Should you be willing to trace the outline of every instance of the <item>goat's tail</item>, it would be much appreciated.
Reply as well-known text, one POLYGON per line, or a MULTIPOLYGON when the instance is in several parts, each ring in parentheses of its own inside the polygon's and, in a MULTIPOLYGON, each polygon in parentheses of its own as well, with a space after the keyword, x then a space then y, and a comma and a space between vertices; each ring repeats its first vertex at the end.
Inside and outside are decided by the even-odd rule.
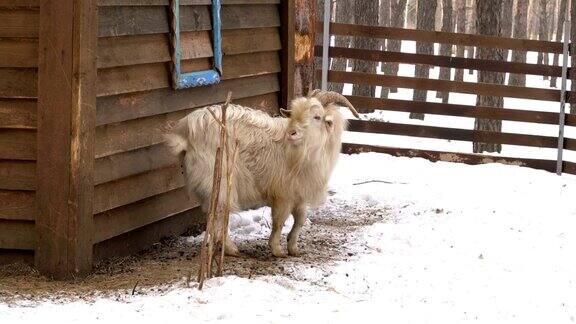
POLYGON ((164 135, 165 142, 171 153, 175 155, 180 155, 181 153, 185 153, 188 149, 188 118, 183 118, 173 125, 168 133, 164 135))

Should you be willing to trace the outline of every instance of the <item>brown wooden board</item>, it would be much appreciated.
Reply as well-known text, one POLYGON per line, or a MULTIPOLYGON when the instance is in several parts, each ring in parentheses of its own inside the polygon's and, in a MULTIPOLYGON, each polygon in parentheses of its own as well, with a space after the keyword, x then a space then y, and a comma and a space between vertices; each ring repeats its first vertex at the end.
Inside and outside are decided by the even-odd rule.
MULTIPOLYGON (((515 98, 550 101, 560 101, 560 90, 510 86, 504 85, 481 83, 462 82, 421 78, 381 75, 356 72, 328 71, 328 81, 338 83, 346 83, 393 87, 450 92, 454 92, 483 95, 490 95, 515 98)), ((570 91, 566 94, 570 98, 570 91)))
MULTIPOLYGON (((568 161, 563 161, 563 172, 576 175, 576 163, 568 161)), ((557 172, 555 168, 553 172, 557 172)))
POLYGON ((278 75, 274 74, 264 75, 223 81, 216 86, 194 88, 176 91, 169 88, 165 88, 151 91, 125 94, 98 98, 97 105, 97 125, 102 125, 171 112, 198 107, 225 101, 227 93, 231 90, 234 99, 263 94, 279 91, 278 75))
MULTIPOLYGON (((504 133, 462 129, 418 125, 402 124, 385 122, 358 120, 349 120, 349 131, 372 133, 418 137, 477 142, 492 143, 526 146, 548 148, 556 148, 558 141, 556 137, 522 134, 504 133)), ((576 140, 567 138, 565 140, 565 149, 576 150, 576 140)))
POLYGON ((30 191, 0 190, 0 219, 21 220, 34 220, 36 212, 35 193, 30 191))
POLYGON ((278 92, 274 92, 263 95, 254 96, 236 100, 234 100, 234 103, 240 105, 260 110, 267 112, 270 116, 275 116, 279 114, 279 97, 278 92))
POLYGON ((36 146, 37 138, 35 130, 21 129, 0 129, 0 159, 27 160, 35 160, 36 158, 37 144, 36 146))
MULTIPOLYGON (((123 6, 121 7, 101 7, 99 11, 99 37, 146 34, 169 33, 169 21, 166 8, 161 6, 123 6)), ((267 27, 280 27, 280 20, 277 5, 266 5, 256 4, 254 5, 232 5, 222 6, 221 13, 222 29, 233 29, 267 27)), ((181 6, 180 11, 181 31, 192 31, 211 30, 211 14, 209 6, 181 6)))
POLYGON ((36 69, 28 68, 0 68, 0 98, 35 98, 37 95, 37 73, 36 69))
POLYGON ((294 78, 295 56, 295 7, 294 0, 286 0, 282 2, 281 9, 282 29, 281 27, 282 43, 282 50, 281 61, 282 63, 281 84, 282 92, 281 90, 280 106, 287 108, 294 95, 294 78))
POLYGON ((24 250, 4 249, 0 249, 0 265, 5 265, 12 264, 16 263, 33 265, 34 261, 34 254, 33 250, 24 250))
POLYGON ((39 13, 38 9, 12 9, 0 8, 0 37, 38 37, 39 23, 39 13))
POLYGON ((175 165, 168 167, 155 170, 99 185, 95 187, 94 194, 94 214, 99 213, 128 204, 184 186, 184 179, 179 165, 175 165))
MULTIPOLYGON (((163 62, 169 62, 171 59, 169 50, 170 46, 167 34, 152 34, 148 35, 140 35, 100 38, 98 50, 98 68, 105 68, 129 65, 163 62)), ((268 28, 255 28, 232 30, 222 30, 222 50, 224 55, 232 55, 268 51, 275 51, 281 49, 279 29, 275 27, 268 28)), ((201 31, 197 32, 185 32, 181 34, 182 59, 206 58, 213 56, 211 39, 209 31, 201 31)))
POLYGON ((31 8, 38 9, 39 4, 39 0, 0 0, 0 7, 3 8, 31 8))
POLYGON ((94 249, 94 258, 97 261, 113 257, 120 257, 136 253, 159 241, 163 238, 174 237, 186 233, 200 233, 200 227, 205 224, 203 215, 198 207, 196 208, 161 220, 126 233, 111 239, 95 244, 94 249))
POLYGON ((186 211, 199 206, 199 200, 190 200, 186 188, 179 188, 127 205, 95 215, 95 225, 94 242, 98 243, 141 227, 186 211))
POLYGON ((467 46, 475 46, 505 49, 554 53, 562 54, 562 43, 558 42, 508 38, 481 35, 452 33, 388 27, 367 26, 359 25, 336 23, 330 23, 330 31, 331 35, 349 36, 359 36, 390 39, 440 43, 467 46))
POLYGON ((9 190, 35 190, 37 185, 36 182, 36 162, 30 161, 0 160, 0 189, 9 190))
POLYGON ((399 157, 415 157, 424 158, 430 161, 435 162, 441 161, 448 162, 455 162, 473 165, 491 163, 497 163, 527 167, 545 170, 551 172, 556 172, 556 161, 550 160, 515 158, 474 154, 424 150, 389 147, 360 144, 344 143, 342 152, 346 154, 352 154, 368 152, 374 152, 383 153, 399 157))
POLYGON ((22 38, 10 38, 4 39, 0 38, 0 67, 37 67, 38 59, 38 39, 22 38))
MULTIPOLYGON (((417 102, 408 100, 386 99, 358 96, 346 96, 349 100, 359 112, 370 112, 376 109, 392 111, 411 112, 462 117, 481 118, 486 118, 502 120, 537 123, 557 125, 559 121, 559 113, 528 110, 482 107, 466 105, 449 104, 429 102, 417 102)), ((565 125, 570 126, 576 126, 576 115, 566 115, 565 125)))
MULTIPOLYGON (((169 65, 166 63, 153 63, 146 64, 105 69, 98 70, 98 96, 106 96, 134 92, 165 88, 170 86, 170 76, 169 65)), ((265 52, 227 56, 223 57, 223 71, 222 80, 232 79, 257 75, 275 73, 280 72, 280 67, 279 54, 275 51, 265 52)), ((182 62, 182 71, 195 71, 208 69, 212 66, 209 59, 196 59, 182 62)))
POLYGON ((36 100, 24 99, 0 99, 0 128, 36 129, 36 116, 37 104, 36 100))
MULTIPOLYGON (((395 62, 409 64, 425 64, 435 66, 488 71, 505 72, 521 74, 526 74, 561 77, 562 71, 562 66, 557 66, 500 61, 477 59, 446 56, 419 54, 383 51, 337 47, 330 47, 329 54, 330 57, 344 58, 382 62, 395 62)), ((316 46, 316 56, 322 57, 322 46, 316 46)))
POLYGON ((22 221, 6 220, 0 219, 0 249, 34 250, 35 246, 35 229, 34 222, 26 221, 22 221))
MULTIPOLYGON (((98 0, 99 6, 165 6, 170 4, 170 0, 98 0)), ((279 4, 282 0, 222 0, 221 5, 240 4, 279 4)), ((181 0, 179 5, 209 5, 213 2, 210 0, 181 0)), ((1 1, 17 1, 15 0, 0 0, 1 1)), ((37 1, 35 0, 26 0, 29 1, 37 1)))

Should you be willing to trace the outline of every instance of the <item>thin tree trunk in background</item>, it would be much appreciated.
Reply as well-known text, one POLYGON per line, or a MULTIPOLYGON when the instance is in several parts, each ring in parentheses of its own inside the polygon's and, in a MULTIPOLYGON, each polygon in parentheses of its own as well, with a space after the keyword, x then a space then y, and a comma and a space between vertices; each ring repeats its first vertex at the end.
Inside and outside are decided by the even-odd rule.
POLYGON ((513 7, 514 1, 512 0, 502 0, 501 23, 502 21, 501 29, 502 27, 502 37, 512 37, 513 15, 513 7))
MULTIPOLYGON (((576 71, 576 50, 574 50, 575 45, 576 41, 576 0, 571 0, 571 8, 570 19, 572 23, 571 26, 571 40, 572 44, 571 61, 571 71, 576 71)), ((576 95, 572 95, 570 98, 570 114, 576 114, 576 95)), ((576 93, 576 73, 570 73, 571 85, 571 92, 572 94, 576 93)))
MULTIPOLYGON (((466 33, 466 0, 456 0, 457 2, 456 8, 457 12, 456 17, 457 15, 457 19, 456 29, 457 33, 466 33)), ((462 82, 464 79, 464 69, 456 69, 455 74, 454 80, 462 82)), ((456 57, 465 57, 465 46, 461 45, 457 45, 456 57)))
MULTIPOLYGON (((547 40, 547 27, 548 17, 547 4, 547 0, 539 0, 540 6, 539 26, 538 39, 546 41, 547 40)), ((538 52, 538 64, 542 64, 547 65, 548 63, 548 53, 538 52)), ((545 75, 542 79, 546 79, 545 75)))
MULTIPOLYGON (((563 40, 562 35, 563 37, 563 30, 564 14, 567 10, 567 0, 560 0, 560 9, 558 12, 557 22, 556 27, 556 31, 555 42, 559 42, 563 40)), ((555 53, 553 57, 553 61, 552 65, 558 66, 559 62, 559 54, 555 53)), ((551 77, 550 84, 551 87, 556 87, 557 83, 557 78, 555 77, 551 77)))
MULTIPOLYGON (((467 0, 467 26, 466 33, 471 34, 476 34, 476 27, 475 23, 476 19, 476 9, 475 0, 467 0)), ((475 58, 475 47, 469 46, 465 48, 467 53, 466 58, 475 58)), ((474 69, 469 69, 467 74, 471 75, 474 73, 474 69)))
MULTIPOLYGON (((452 0, 442 0, 442 32, 453 32, 453 27, 452 10, 453 12, 452 0)), ((440 69, 439 78, 441 80, 451 80, 451 68, 443 67, 440 69)), ((451 56, 452 52, 452 44, 441 44, 440 49, 440 55, 447 56, 451 56)), ((442 98, 442 103, 448 103, 449 99, 449 92, 437 92, 437 98, 442 98)))
MULTIPOLYGON (((429 0, 418 0, 417 19, 417 29, 424 30, 434 30, 435 26, 435 17, 437 2, 429 0)), ((434 44, 427 42, 417 42, 416 49, 416 54, 425 54, 434 55, 434 44)), ((428 65, 417 64, 415 68, 415 78, 429 78, 430 66, 428 65)), ((414 101, 426 101, 427 97, 427 90, 422 90, 414 89, 413 98, 414 101)), ((424 119, 424 113, 410 113, 410 119, 424 119)))
MULTIPOLYGON (((354 10, 355 24, 360 25, 377 26, 378 20, 379 0, 365 0, 363 1, 356 1, 354 4, 354 10)), ((370 37, 354 37, 353 43, 355 48, 362 49, 377 50, 379 47, 379 43, 378 39, 370 37)), ((353 60, 353 71, 374 74, 376 74, 377 62, 358 60, 353 60)), ((360 96, 366 96, 375 97, 375 86, 361 85, 353 85, 353 95, 360 96)))
MULTIPOLYGON (((334 21, 340 23, 353 23, 353 0, 336 0, 335 16, 334 21)), ((331 70, 338 71, 346 71, 347 63, 347 59, 343 58, 333 58, 331 64, 331 70)), ((344 47, 348 48, 351 44, 351 37, 347 36, 335 36, 335 47, 344 47)), ((342 94, 343 90, 343 83, 328 83, 328 90, 337 92, 342 94)))
POLYGON ((407 2, 406 15, 406 28, 411 29, 412 29, 416 28, 417 12, 417 1, 419 0, 410 0, 407 2))
MULTIPOLYGON (((499 8, 500 1, 496 0, 484 0, 476 2, 477 14, 476 25, 478 34, 483 35, 500 36, 501 31, 500 12, 493 8, 499 8)), ((474 129, 478 130, 496 132, 501 132, 502 120, 495 120, 480 118, 476 118, 474 129)), ((504 84, 504 74, 496 72, 478 71, 478 83, 504 84)), ((477 54, 478 59, 499 60, 503 60, 502 51, 493 48, 479 47, 477 54)), ((476 104, 479 106, 503 108, 503 98, 499 97, 478 95, 476 104)), ((473 142, 473 153, 492 152, 501 152, 501 144, 473 142)))
MULTIPOLYGON (((391 27, 404 28, 405 26, 405 18, 406 14, 407 0, 391 0, 391 27)), ((394 52, 401 52, 401 41, 397 40, 388 40, 388 50, 394 52)), ((389 63, 390 71, 390 75, 397 76, 399 68, 399 63, 393 62, 389 63)), ((397 93, 397 88, 389 88, 389 93, 397 93)))
MULTIPOLYGON (((390 12, 391 0, 381 0, 379 8, 379 25, 382 27, 389 27, 391 22, 390 19, 391 19, 390 12)), ((384 75, 390 75, 390 63, 385 62, 381 62, 381 66, 380 68, 384 75)), ((389 88, 382 86, 381 94, 380 97, 386 99, 388 98, 389 88)), ((386 42, 390 43, 390 40, 382 39, 381 38, 380 42, 381 49, 386 52, 387 46, 386 42)))
MULTIPOLYGON (((513 37, 517 39, 527 39, 528 9, 528 0, 517 0, 517 5, 515 17, 514 32, 513 37)), ((509 79, 509 85, 518 86, 525 86, 526 80, 525 74, 510 74, 509 79)), ((512 62, 526 63, 526 52, 522 51, 514 50, 512 56, 512 62)))
POLYGON ((548 5, 548 13, 549 19, 547 22, 547 39, 549 40, 553 40, 554 38, 554 30, 556 26, 557 22, 558 15, 557 8, 557 0, 551 0, 548 5))
POLYGON ((314 51, 316 27, 316 0, 295 0, 295 46, 294 95, 297 96, 307 95, 314 87, 315 72, 314 63, 314 51))

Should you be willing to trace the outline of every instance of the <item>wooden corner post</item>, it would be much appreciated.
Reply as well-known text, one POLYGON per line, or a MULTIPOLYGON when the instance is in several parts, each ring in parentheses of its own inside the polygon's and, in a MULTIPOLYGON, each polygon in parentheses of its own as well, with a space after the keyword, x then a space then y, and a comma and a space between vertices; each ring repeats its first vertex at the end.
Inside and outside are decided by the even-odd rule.
POLYGON ((283 0, 281 8, 282 26, 282 44, 281 89, 280 107, 287 109, 290 102, 294 96, 294 85, 295 49, 294 45, 295 31, 295 24, 294 20, 295 8, 294 0, 283 0))
POLYGON ((89 272, 92 266, 93 229, 92 212, 96 90, 97 0, 40 0, 39 56, 38 79, 37 178, 37 203, 35 264, 41 272, 59 279, 76 277, 89 272))
POLYGON ((296 96, 307 95, 314 87, 316 74, 314 65, 315 61, 314 51, 316 35, 316 0, 295 0, 295 37, 294 42, 295 52, 294 85, 295 89, 294 91, 296 96))

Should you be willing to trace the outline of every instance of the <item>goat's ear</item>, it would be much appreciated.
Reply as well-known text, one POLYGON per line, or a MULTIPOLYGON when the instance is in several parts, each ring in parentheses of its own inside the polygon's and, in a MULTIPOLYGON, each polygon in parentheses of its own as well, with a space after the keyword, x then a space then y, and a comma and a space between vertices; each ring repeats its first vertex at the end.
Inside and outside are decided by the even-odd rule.
POLYGON ((290 110, 284 109, 285 108, 281 108, 279 109, 281 116, 282 116, 286 118, 290 118, 291 113, 290 110))

